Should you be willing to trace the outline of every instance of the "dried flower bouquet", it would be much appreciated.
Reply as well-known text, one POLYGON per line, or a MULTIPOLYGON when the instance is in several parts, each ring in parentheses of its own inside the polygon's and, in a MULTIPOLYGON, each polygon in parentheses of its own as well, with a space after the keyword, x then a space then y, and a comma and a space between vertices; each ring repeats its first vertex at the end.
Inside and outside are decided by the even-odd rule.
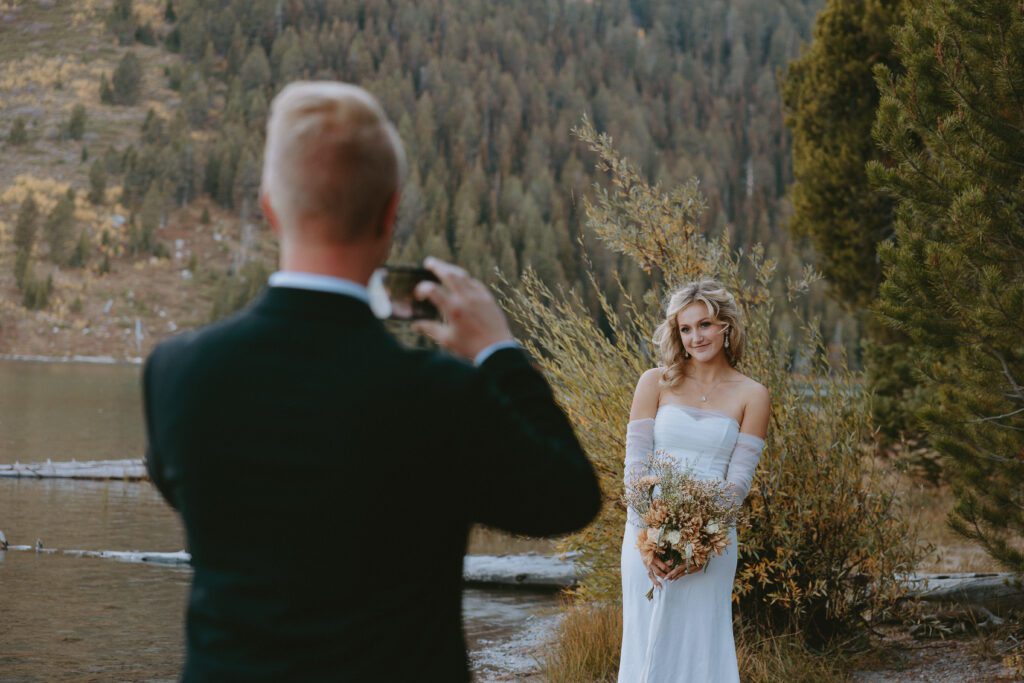
MULTIPOLYGON (((624 495, 624 503, 636 513, 642 522, 642 529, 638 535, 637 546, 648 565, 655 556, 670 566, 705 567, 712 555, 721 555, 730 543, 729 529, 744 521, 744 514, 728 492, 728 485, 721 481, 696 479, 690 470, 682 469, 661 450, 654 454, 628 479, 624 495)), ((654 587, 645 596, 653 600, 654 587)))

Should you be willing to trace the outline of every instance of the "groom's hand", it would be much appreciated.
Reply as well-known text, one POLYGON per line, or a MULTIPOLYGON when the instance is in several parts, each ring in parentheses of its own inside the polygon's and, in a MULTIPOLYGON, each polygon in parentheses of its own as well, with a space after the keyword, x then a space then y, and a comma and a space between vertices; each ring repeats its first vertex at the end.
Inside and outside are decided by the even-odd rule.
POLYGON ((424 266, 438 276, 440 284, 428 281, 421 281, 413 292, 417 299, 428 299, 440 310, 443 322, 422 320, 413 324, 413 329, 430 337, 444 348, 471 361, 483 350, 493 344, 513 339, 506 317, 487 287, 459 267, 429 256, 424 262, 424 266))

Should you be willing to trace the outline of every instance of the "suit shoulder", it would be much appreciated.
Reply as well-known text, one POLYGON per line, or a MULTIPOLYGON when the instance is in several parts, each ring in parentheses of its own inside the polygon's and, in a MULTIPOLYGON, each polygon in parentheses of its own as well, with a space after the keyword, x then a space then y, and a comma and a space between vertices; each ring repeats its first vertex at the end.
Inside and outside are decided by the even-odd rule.
POLYGON ((433 350, 409 350, 408 359, 414 372, 426 383, 453 386, 472 382, 477 374, 477 369, 466 361, 441 351, 433 350))
POLYGON ((147 372, 157 372, 162 368, 172 364, 178 372, 191 359, 203 355, 210 355, 225 340, 232 339, 247 315, 245 310, 224 319, 193 330, 184 332, 159 342, 150 353, 145 362, 147 372))

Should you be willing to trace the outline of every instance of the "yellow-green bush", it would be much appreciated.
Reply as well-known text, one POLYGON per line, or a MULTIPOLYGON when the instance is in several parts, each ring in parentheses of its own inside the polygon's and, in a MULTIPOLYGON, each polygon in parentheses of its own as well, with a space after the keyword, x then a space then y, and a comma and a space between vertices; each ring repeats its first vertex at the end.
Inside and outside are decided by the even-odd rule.
MULTIPOLYGON (((596 321, 578 292, 553 291, 535 275, 528 272, 518 289, 507 289, 506 306, 524 331, 525 343, 539 359, 599 473, 607 502, 597 523, 564 542, 567 549, 580 551, 584 575, 578 591, 581 598, 615 602, 620 598, 619 556, 625 518, 620 499, 625 430, 633 388, 642 371, 656 364, 650 338, 661 315, 661 300, 675 285, 701 277, 716 277, 732 290, 745 316, 749 341, 740 370, 769 387, 772 398, 772 417, 765 449, 750 497, 753 524, 740 532, 740 559, 734 596, 749 624, 776 632, 800 631, 813 640, 826 640, 884 612, 900 592, 896 576, 913 568, 914 550, 907 523, 892 492, 883 489, 869 457, 873 432, 865 394, 846 366, 828 367, 815 321, 808 321, 797 346, 806 362, 798 376, 789 362, 788 341, 769 327, 775 301, 768 290, 775 265, 758 248, 748 255, 733 251, 727 241, 709 239, 698 226, 704 204, 695 181, 669 193, 646 182, 629 162, 617 156, 610 141, 585 122, 576 134, 599 155, 599 168, 610 174, 610 188, 597 187, 595 200, 584 200, 588 227, 611 249, 633 260, 650 276, 651 288, 641 299, 626 297, 623 309, 616 312, 598 292, 603 322, 596 321)), ((809 268, 799 282, 789 282, 788 306, 818 279, 809 268)))

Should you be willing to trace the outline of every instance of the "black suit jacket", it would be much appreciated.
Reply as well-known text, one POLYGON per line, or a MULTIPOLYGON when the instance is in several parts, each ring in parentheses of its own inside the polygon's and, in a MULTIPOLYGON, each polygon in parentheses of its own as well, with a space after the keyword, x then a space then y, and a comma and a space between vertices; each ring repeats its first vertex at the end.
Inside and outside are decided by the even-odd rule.
POLYGON ((460 681, 469 679, 461 622, 461 570, 469 526, 477 522, 518 533, 550 536, 586 526, 600 508, 600 493, 593 470, 544 379, 518 348, 498 351, 477 368, 442 353, 407 349, 397 343, 361 301, 343 295, 273 287, 240 315, 160 344, 147 360, 143 380, 148 441, 147 464, 153 482, 182 517, 195 571, 187 609, 187 652, 184 681, 460 681))

